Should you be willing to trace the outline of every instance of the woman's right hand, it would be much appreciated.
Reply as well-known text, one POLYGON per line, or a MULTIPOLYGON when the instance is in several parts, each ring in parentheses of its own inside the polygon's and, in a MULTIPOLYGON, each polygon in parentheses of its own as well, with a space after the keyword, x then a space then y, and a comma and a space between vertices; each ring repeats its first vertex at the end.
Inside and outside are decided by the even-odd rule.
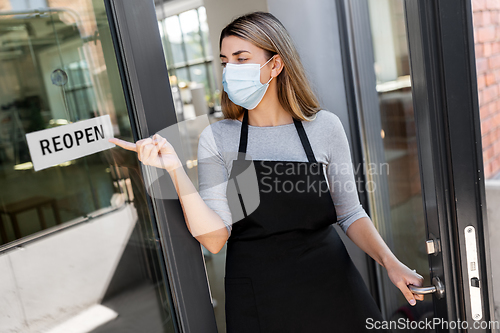
POLYGON ((128 142, 120 139, 114 138, 109 139, 109 142, 113 143, 125 149, 137 152, 138 158, 143 164, 165 169, 169 172, 183 166, 173 147, 166 139, 157 134, 155 134, 152 138, 148 138, 140 140, 135 143, 128 142))

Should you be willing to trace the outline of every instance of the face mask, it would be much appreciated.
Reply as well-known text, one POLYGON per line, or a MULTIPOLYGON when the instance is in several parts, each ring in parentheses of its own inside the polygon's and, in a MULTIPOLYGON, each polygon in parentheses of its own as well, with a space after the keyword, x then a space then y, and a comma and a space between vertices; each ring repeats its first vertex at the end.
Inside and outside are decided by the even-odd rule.
POLYGON ((263 84, 260 81, 260 69, 275 57, 273 55, 265 64, 261 66, 258 64, 236 64, 226 63, 223 72, 222 78, 224 91, 228 94, 229 99, 235 104, 248 109, 253 109, 260 103, 266 92, 272 77, 270 79, 267 83, 263 84))

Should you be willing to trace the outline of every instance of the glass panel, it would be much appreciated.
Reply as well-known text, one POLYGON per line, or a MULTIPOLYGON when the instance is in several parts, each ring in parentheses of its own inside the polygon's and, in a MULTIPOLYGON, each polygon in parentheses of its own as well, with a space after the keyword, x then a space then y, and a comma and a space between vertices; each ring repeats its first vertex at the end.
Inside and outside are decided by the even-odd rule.
MULTIPOLYGON (((216 78, 214 74, 213 63, 210 63, 205 66, 208 68, 208 79, 211 83, 211 87, 215 87, 211 89, 210 94, 211 98, 209 104, 213 109, 214 110, 210 112, 212 113, 222 113, 220 105, 220 90, 216 87, 218 86, 216 83, 216 78), (211 91, 214 90, 213 92, 211 91)), ((215 63, 217 63, 217 59, 215 63)))
MULTIPOLYGON (((173 58, 167 51, 165 54, 169 68, 170 82, 176 111, 179 123, 179 127, 185 159, 186 172, 197 189, 198 187, 197 152, 199 135, 206 125, 204 121, 189 121, 207 113, 210 122, 214 122, 222 119, 219 95, 214 94, 211 87, 216 87, 217 78, 214 73, 212 60, 212 51, 209 39, 209 29, 206 14, 205 7, 201 6, 167 18, 164 26, 165 30, 164 34, 168 35, 173 51, 173 58), (189 61, 197 60, 201 63, 184 67, 180 66, 174 48, 178 47, 178 54, 181 54, 180 48, 181 38, 178 17, 180 18, 189 61), (214 112, 214 104, 219 106, 219 111, 214 112)), ((214 304, 214 309, 219 332, 225 332, 225 310, 223 282, 225 271, 225 246, 218 254, 212 254, 202 246, 205 259, 210 288, 214 304)), ((163 17, 162 8, 157 7, 157 17, 163 17)), ((163 38, 164 47, 168 48, 167 41, 163 38)), ((164 3, 164 9, 168 9, 168 3, 164 3)), ((216 65, 220 68, 218 59, 216 65)))
POLYGON ((173 57, 170 43, 168 39, 168 35, 165 33, 166 29, 165 27, 166 23, 166 19, 158 22, 158 24, 161 40, 162 40, 163 48, 165 55, 169 55, 166 57, 167 65, 169 68, 173 66, 173 57))
MULTIPOLYGON (((212 71, 212 58, 207 19, 205 7, 201 6, 196 9, 187 10, 177 15, 173 15, 159 21, 160 35, 162 40, 165 57, 169 72, 171 85, 177 85, 181 90, 184 102, 191 103, 191 86, 194 87, 199 83, 203 84, 205 89, 205 99, 209 105, 208 113, 214 113, 218 102, 214 96, 214 89, 215 83, 212 71), (207 71, 210 72, 207 77, 207 71)), ((158 7, 158 17, 163 17, 165 10, 168 11, 169 6, 163 3, 162 7, 158 7)), ((179 116, 183 116, 182 110, 178 110, 179 116)))
MULTIPOLYGON (((387 224, 392 233, 392 251, 400 261, 424 277, 424 285, 431 285, 429 276, 428 257, 425 247, 426 235, 420 178, 416 134, 410 77, 408 50, 402 0, 385 0, 381 1, 368 1, 374 53, 377 83, 376 87, 379 97, 380 118, 382 126, 380 130, 384 150, 385 160, 388 165, 387 176, 390 211, 390 220, 377 222, 387 224)), ((396 320, 414 315, 416 322, 433 316, 432 295, 426 295, 424 301, 418 301, 415 306, 410 306, 398 288, 389 288, 383 291, 388 316, 387 320, 396 320)), ((373 196, 369 200, 376 200, 373 196)))
POLYGON ((150 332, 174 332, 168 287, 160 250, 154 240, 155 218, 150 215, 136 154, 119 148, 113 148, 34 172, 25 134, 105 115, 110 116, 115 136, 133 142, 131 127, 103 0, 60 0, 56 1, 15 1, 17 13, 12 13, 8 1, 0 3, 0 260, 1 332, 75 331, 70 321, 79 315, 87 325, 86 332, 122 332, 142 330, 150 332), (55 69, 67 76, 67 82, 54 80, 55 69), (49 4, 55 6, 50 10, 39 10, 49 4))
POLYGON ((211 44, 210 43, 209 37, 208 22, 207 24, 206 10, 204 6, 202 6, 198 8, 198 12, 199 18, 202 37, 204 47, 206 51, 207 56, 212 54, 211 44))
POLYGON ((166 34, 168 38, 172 52, 173 62, 175 66, 183 65, 186 63, 186 59, 183 48, 182 41, 182 35, 178 16, 172 16, 165 19, 165 28, 166 34))
POLYGON ((197 11, 193 9, 180 14, 179 17, 183 36, 187 54, 186 53, 188 62, 198 61, 203 60, 204 57, 200 33, 200 28, 199 24, 197 11))
POLYGON ((183 86, 187 86, 188 85, 190 81, 189 77, 188 68, 184 67, 183 68, 179 68, 175 70, 177 79, 177 81, 180 85, 182 83, 183 86))
POLYGON ((190 66, 190 68, 189 68, 192 81, 195 82, 199 83, 203 85, 205 89, 205 99, 208 103, 210 96, 210 92, 207 74, 206 72, 206 68, 205 64, 199 64, 201 65, 190 66))

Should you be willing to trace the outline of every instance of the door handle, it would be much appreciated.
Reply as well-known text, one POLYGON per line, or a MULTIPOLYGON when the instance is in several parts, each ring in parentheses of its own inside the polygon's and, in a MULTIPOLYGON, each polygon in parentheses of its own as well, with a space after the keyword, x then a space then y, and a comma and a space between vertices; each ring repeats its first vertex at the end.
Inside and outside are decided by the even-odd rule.
POLYGON ((424 287, 420 287, 409 284, 408 287, 413 293, 418 294, 423 294, 421 295, 436 293, 436 298, 440 299, 444 297, 445 291, 444 285, 438 277, 437 276, 432 278, 432 286, 424 287))

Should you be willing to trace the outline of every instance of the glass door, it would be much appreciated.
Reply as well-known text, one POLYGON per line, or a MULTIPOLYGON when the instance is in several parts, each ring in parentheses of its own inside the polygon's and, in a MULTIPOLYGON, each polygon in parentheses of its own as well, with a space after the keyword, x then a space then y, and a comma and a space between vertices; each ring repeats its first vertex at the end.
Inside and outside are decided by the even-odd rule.
MULTIPOLYGON (((488 219, 486 210, 484 169, 482 156, 481 125, 479 114, 478 93, 475 56, 474 28, 472 18, 471 1, 452 1, 442 0, 437 3, 405 1, 405 13, 410 53, 410 61, 419 147, 419 152, 427 225, 427 239, 426 244, 433 286, 438 278, 442 281, 445 291, 444 297, 433 296, 435 317, 458 322, 449 331, 470 330, 480 332, 492 332, 499 329, 499 322, 495 320, 492 284, 493 280, 489 246, 488 219)), ((446 326, 439 325, 438 331, 445 331, 446 326)))
POLYGON ((484 193, 484 182, 481 152, 481 141, 475 69, 471 3, 467 1, 438 1, 368 0, 364 1, 345 1, 344 12, 349 23, 344 29, 349 38, 345 46, 350 48, 354 69, 357 113, 360 121, 364 154, 367 165, 385 165, 386 168, 367 169, 367 181, 377 185, 377 190, 369 192, 368 197, 374 223, 397 257, 405 264, 424 276, 424 289, 415 287, 414 292, 426 294, 424 300, 411 307, 383 270, 378 267, 381 304, 387 321, 393 321, 393 332, 456 332, 472 329, 479 332, 492 332, 493 314, 487 226, 484 193))
POLYGON ((158 229, 152 203, 146 192, 140 166, 134 153, 114 148, 75 158, 35 172, 25 134, 66 126, 109 115, 114 136, 131 142, 137 135, 137 129, 129 102, 132 96, 123 89, 113 38, 115 31, 109 20, 105 0, 19 1, 0 1, 0 282, 0 332, 176 332, 177 325, 162 250, 158 241, 158 229))
MULTIPOLYGON (((354 30, 363 31, 363 38, 358 37, 352 40, 356 49, 362 48, 361 52, 353 54, 356 62, 363 61, 362 65, 353 67, 359 77, 357 97, 358 109, 351 112, 359 115, 363 150, 366 161, 360 171, 366 178, 366 192, 371 217, 380 233, 393 252, 400 261, 424 277, 425 283, 429 284, 431 280, 426 249, 426 223, 421 181, 415 115, 410 74, 408 43, 405 26, 404 5, 402 0, 375 1, 369 0, 365 2, 348 1, 344 10, 352 21, 354 30)), ((434 315, 432 295, 428 295, 414 306, 410 305, 401 292, 390 280, 385 269, 377 265, 380 301, 386 321, 396 323, 409 321, 414 324, 432 319, 434 315)), ((393 327, 393 332, 406 331, 404 327, 393 327)), ((347 34, 353 31, 345 30, 347 34)))

